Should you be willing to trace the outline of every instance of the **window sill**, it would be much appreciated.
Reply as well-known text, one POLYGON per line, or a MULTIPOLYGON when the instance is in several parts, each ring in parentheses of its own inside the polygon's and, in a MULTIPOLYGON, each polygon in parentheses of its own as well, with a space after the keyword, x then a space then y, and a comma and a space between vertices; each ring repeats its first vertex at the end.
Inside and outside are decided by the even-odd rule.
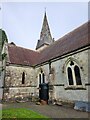
POLYGON ((65 87, 65 90, 86 90, 86 88, 81 85, 75 85, 77 86, 71 85, 73 86, 69 86, 65 87))

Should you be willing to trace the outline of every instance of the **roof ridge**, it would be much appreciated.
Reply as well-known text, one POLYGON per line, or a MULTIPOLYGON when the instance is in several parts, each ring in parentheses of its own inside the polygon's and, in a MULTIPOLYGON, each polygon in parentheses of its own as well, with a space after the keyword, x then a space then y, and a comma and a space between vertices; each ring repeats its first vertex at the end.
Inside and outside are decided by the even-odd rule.
POLYGON ((89 19, 87 22, 81 25, 76 28, 75 28, 70 32, 69 32, 55 41, 47 47, 40 52, 42 52, 46 49, 50 47, 55 44, 57 44, 57 42, 59 42, 63 40, 63 37, 65 39, 66 38, 71 35, 71 34, 76 32, 78 30, 82 28, 82 27, 87 25, 90 21, 89 19))
POLYGON ((15 45, 11 45, 10 43, 7 44, 10 46, 18 47, 19 48, 28 50, 33 52, 40 53, 38 51, 27 48, 20 46, 15 45))
MULTIPOLYGON (((11 63, 17 64, 30 65, 37 65, 45 62, 52 59, 65 55, 72 52, 76 50, 83 49, 81 48, 85 47, 90 44, 90 40, 88 40, 88 27, 90 27, 90 26, 87 25, 90 23, 90 21, 89 21, 85 23, 76 28, 67 34, 60 38, 48 47, 43 50, 40 52, 36 51, 26 48, 24 48, 20 46, 16 46, 13 44, 12 43, 10 49, 9 47, 9 51, 10 59, 11 63), (19 49, 20 48, 22 49, 19 49), (30 52, 31 51, 33 52, 30 52)), ((9 45, 10 47, 10 44, 9 45)))

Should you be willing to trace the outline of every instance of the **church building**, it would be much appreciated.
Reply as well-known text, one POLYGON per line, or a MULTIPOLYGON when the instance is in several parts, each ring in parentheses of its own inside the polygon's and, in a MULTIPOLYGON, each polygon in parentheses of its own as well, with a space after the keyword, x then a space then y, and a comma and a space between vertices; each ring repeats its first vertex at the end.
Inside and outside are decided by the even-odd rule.
POLYGON ((64 36, 55 41, 52 37, 49 26, 47 18, 46 11, 45 13, 43 23, 40 35, 40 39, 37 41, 36 50, 32 50, 18 46, 14 43, 13 42, 5 44, 5 49, 4 49, 7 55, 4 65, 5 68, 4 73, 4 78, 2 83, 3 93, 3 98, 5 101, 14 100, 19 96, 22 96, 23 98, 27 98, 31 96, 32 94, 36 97, 39 97, 39 85, 43 83, 47 83, 49 87, 48 93, 49 95, 49 100, 59 102, 68 102, 72 103, 76 101, 79 101, 88 102, 88 89, 90 85, 88 78, 89 75, 88 70, 90 66, 88 58, 89 58, 90 46, 90 38, 89 40, 90 35, 89 33, 90 23, 89 21, 86 23, 80 26, 64 36))

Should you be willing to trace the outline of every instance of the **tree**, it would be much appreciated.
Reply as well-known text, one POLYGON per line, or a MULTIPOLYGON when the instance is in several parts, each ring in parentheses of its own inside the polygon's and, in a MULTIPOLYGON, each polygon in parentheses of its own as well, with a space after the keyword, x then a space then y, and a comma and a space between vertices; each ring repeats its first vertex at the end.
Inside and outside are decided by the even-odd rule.
MULTIPOLYGON (((5 59, 6 55, 5 51, 4 53, 3 50, 3 49, 5 42, 8 42, 7 36, 4 30, 0 29, 0 60, 1 62, 5 59)), ((2 69, 3 71, 2 66, 0 66, 1 68, 0 69, 2 69)))

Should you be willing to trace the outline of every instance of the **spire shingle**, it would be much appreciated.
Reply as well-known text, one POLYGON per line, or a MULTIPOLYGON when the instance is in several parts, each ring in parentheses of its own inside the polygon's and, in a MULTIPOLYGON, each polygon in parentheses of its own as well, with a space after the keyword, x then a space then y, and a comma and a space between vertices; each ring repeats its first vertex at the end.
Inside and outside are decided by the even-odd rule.
POLYGON ((40 41, 39 39, 36 47, 36 49, 37 49, 45 45, 51 45, 49 44, 53 43, 53 41, 50 30, 47 18, 46 11, 45 12, 45 13, 42 27, 40 35, 40 41))

